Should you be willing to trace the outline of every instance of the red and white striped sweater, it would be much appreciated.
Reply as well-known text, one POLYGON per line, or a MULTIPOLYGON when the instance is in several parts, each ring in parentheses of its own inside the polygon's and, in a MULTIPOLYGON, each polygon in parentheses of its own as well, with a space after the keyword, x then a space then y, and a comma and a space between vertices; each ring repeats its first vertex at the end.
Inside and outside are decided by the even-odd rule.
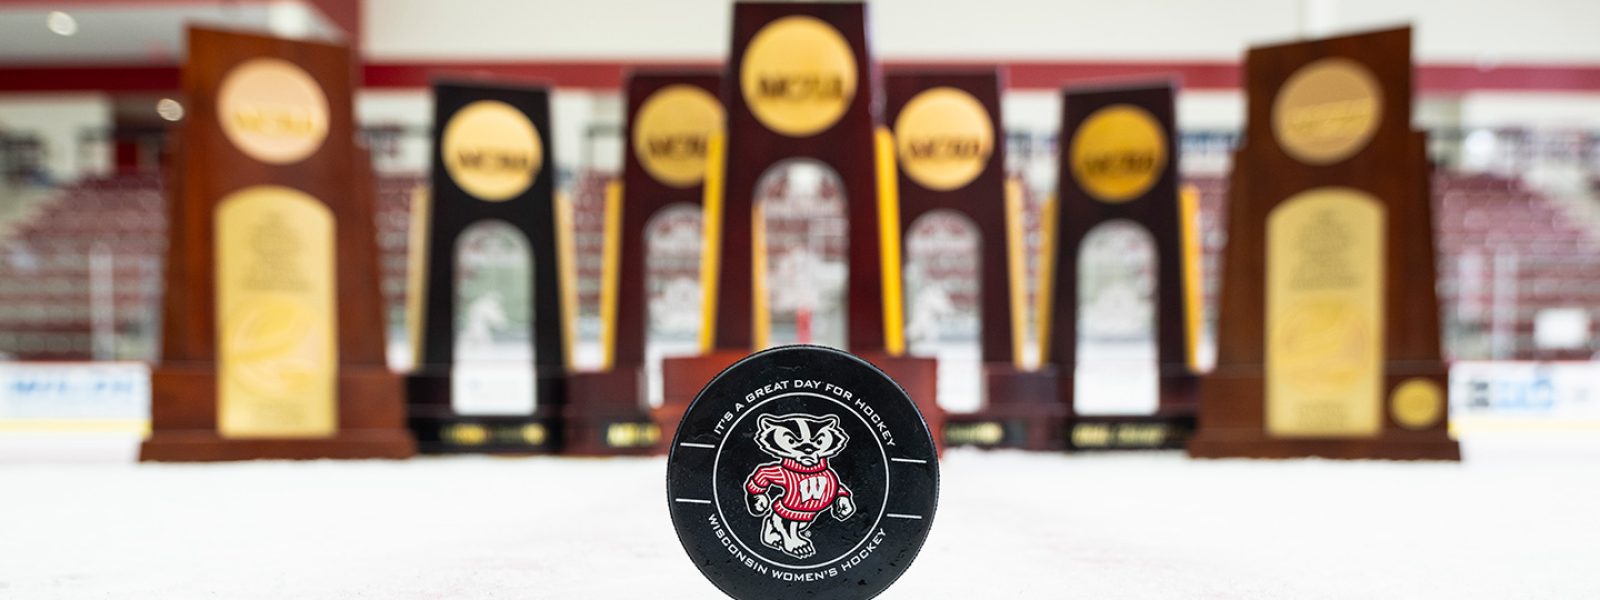
POLYGON ((785 492, 773 506, 773 510, 782 518, 798 521, 812 521, 819 512, 828 508, 837 498, 850 496, 850 492, 839 480, 838 476, 830 469, 826 458, 821 458, 816 465, 808 467, 787 457, 779 462, 761 465, 748 477, 745 487, 750 495, 764 494, 771 486, 777 486, 785 492))

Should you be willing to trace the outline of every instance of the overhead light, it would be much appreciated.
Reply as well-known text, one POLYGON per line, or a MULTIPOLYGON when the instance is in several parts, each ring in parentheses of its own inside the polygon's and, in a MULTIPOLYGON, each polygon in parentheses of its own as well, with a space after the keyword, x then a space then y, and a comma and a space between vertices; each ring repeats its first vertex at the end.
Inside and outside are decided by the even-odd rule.
POLYGON ((46 24, 48 29, 55 34, 63 36, 71 36, 78 32, 78 24, 75 18, 66 12, 58 11, 52 11, 47 15, 46 24))
POLYGON ((181 103, 171 98, 162 98, 156 104, 156 112, 164 120, 175 122, 181 120, 184 115, 184 108, 181 103))

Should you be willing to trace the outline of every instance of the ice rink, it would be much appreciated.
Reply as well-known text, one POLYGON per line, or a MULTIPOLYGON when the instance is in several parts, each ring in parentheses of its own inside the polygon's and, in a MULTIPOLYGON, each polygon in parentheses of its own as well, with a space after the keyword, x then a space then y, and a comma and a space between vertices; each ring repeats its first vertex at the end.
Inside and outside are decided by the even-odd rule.
MULTIPOLYGON (((1544 434, 1483 434, 1465 444, 1463 464, 1300 461, 1194 461, 1175 453, 1063 455, 957 450, 945 455, 940 508, 921 558, 883 598, 1599 598, 1600 442, 1593 434, 1544 434)), ((246 463, 213 465, 119 464, 0 465, 0 598, 408 598, 695 599, 720 597, 682 552, 667 517, 663 459, 460 458, 383 462, 246 463)))

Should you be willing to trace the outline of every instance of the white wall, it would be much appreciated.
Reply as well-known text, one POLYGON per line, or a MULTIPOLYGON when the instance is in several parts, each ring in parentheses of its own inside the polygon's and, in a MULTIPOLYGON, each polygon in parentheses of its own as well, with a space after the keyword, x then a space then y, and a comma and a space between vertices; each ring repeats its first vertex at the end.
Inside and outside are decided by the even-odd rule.
MULTIPOLYGON (((1237 60, 1247 46, 1293 39, 1307 33, 1349 31, 1411 22, 1417 25, 1417 56, 1420 61, 1463 63, 1532 62, 1600 63, 1600 2, 1587 0, 1173 0, 878 0, 871 2, 870 27, 876 54, 881 58, 1237 60)), ((717 59, 726 54, 732 10, 730 0, 365 0, 365 49, 370 59, 382 61, 425 59, 717 59)))
MULTIPOLYGON (((1501 127, 1529 127, 1549 129, 1571 129, 1600 130, 1600 95, 1576 93, 1488 92, 1478 92, 1465 96, 1462 101, 1461 116, 1463 126, 1492 128, 1501 127)), ((1600 37, 1600 22, 1596 22, 1596 35, 1600 37)))

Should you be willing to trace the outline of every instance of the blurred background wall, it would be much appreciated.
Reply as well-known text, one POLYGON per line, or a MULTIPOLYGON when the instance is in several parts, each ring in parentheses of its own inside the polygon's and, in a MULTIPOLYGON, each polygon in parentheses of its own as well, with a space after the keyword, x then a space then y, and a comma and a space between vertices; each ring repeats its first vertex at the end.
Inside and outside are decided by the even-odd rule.
MULTIPOLYGON (((425 182, 432 122, 428 83, 435 75, 460 74, 546 80, 556 85, 554 138, 560 188, 578 210, 582 364, 597 364, 601 191, 621 168, 623 103, 618 88, 629 65, 712 66, 720 63, 729 42, 730 3, 725 0, 589 0, 581 2, 500 0, 230 1, 86 0, 55 2, 0 0, 0 358, 147 361, 155 358, 160 269, 165 227, 158 170, 166 128, 183 113, 176 80, 187 22, 354 43, 364 63, 356 112, 380 176, 379 225, 394 363, 403 367, 410 357, 402 331, 410 198, 425 182)), ((1583 0, 1401 0, 1055 1, 883 0, 870 3, 873 50, 886 67, 999 64, 1010 77, 1003 104, 1010 172, 1027 190, 1029 242, 1038 244, 1039 210, 1054 190, 1060 86, 1110 77, 1170 75, 1180 78, 1179 118, 1185 179, 1200 194, 1209 318, 1226 207, 1226 173, 1244 110, 1238 67, 1248 46, 1409 23, 1416 27, 1417 121, 1431 132, 1446 352, 1455 360, 1590 360, 1600 348, 1600 100, 1600 3, 1583 0)), ((826 214, 797 211, 796 241, 831 231, 826 214)), ((974 293, 945 298, 958 311, 975 308, 974 293)), ((947 335, 957 347, 975 347, 975 331, 947 335)))

